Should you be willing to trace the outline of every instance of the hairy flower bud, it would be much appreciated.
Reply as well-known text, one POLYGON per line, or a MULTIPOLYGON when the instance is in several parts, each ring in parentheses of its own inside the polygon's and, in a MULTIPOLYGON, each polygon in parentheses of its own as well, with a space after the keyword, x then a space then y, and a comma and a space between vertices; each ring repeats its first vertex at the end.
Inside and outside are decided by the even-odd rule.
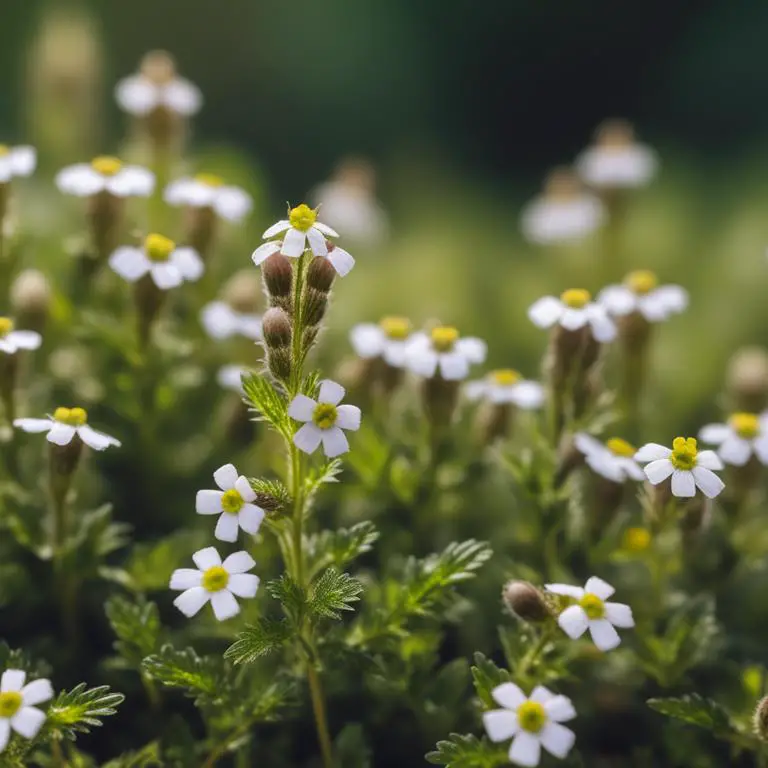
POLYGON ((336 272, 328 259, 321 257, 315 257, 309 264, 306 275, 306 282, 308 287, 327 294, 330 291, 336 276, 336 272))
POLYGON ((329 293, 308 286, 304 294, 303 298, 302 319, 306 327, 310 328, 318 326, 324 317, 328 307, 329 299, 329 293))
POLYGON ((270 306, 279 307, 290 313, 292 312, 292 297, 293 269, 290 259, 277 252, 265 260, 262 265, 261 271, 265 290, 270 299, 270 306))
POLYGON ((262 325, 267 354, 267 364, 270 371, 278 380, 285 381, 290 377, 291 369, 291 350, 292 328, 290 319, 286 312, 279 308, 271 308, 265 314, 262 321, 262 325))
POLYGON ((439 434, 450 427, 456 410, 459 392, 459 382, 446 380, 438 375, 424 379, 422 383, 422 400, 425 413, 434 434, 439 434))
POLYGON ((529 582, 525 581, 510 581, 503 587, 502 598, 505 606, 514 614, 524 621, 536 623, 544 621, 551 617, 551 612, 542 592, 529 582))
POLYGON ((134 283, 134 299, 138 316, 138 328, 140 345, 143 349, 148 345, 152 328, 166 297, 167 292, 158 288, 150 276, 146 275, 134 283))
POLYGON ((478 410, 476 416, 475 428, 477 433, 478 442, 482 445, 490 445, 497 440, 508 437, 511 430, 515 408, 511 403, 498 403, 484 402, 478 410))
POLYGON ((48 316, 52 299, 52 291, 50 283, 44 273, 35 269, 26 269, 19 273, 10 288, 10 301, 20 326, 34 330, 40 331, 44 326, 48 316))
POLYGON ((744 347, 736 352, 729 361, 726 375, 728 396, 732 401, 732 409, 760 414, 768 405, 768 352, 760 347, 744 347))
MULTIPOLYGON (((171 147, 180 143, 183 138, 186 121, 181 115, 163 106, 159 106, 149 112, 145 118, 145 126, 146 132, 156 149, 171 147)), ((141 74, 156 85, 163 86, 173 81, 176 75, 176 65, 173 56, 168 52, 161 50, 147 52, 142 59, 140 65, 141 74)))
POLYGON ((261 296, 260 284, 258 273, 252 269, 243 269, 238 271, 224 284, 221 294, 224 301, 231 307, 239 312, 249 314, 255 313, 259 309, 261 296))
POLYGON ((759 700, 757 704, 754 712, 752 721, 754 734, 762 741, 768 742, 768 695, 759 700))

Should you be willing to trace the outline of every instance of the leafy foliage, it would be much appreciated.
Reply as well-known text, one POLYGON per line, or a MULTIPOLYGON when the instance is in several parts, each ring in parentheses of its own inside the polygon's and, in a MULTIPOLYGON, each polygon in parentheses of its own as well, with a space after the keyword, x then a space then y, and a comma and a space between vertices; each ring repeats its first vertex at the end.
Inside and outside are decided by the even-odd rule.
POLYGON ((142 599, 133 602, 124 597, 117 595, 107 601, 105 608, 110 624, 118 639, 115 645, 115 650, 134 667, 139 667, 143 658, 156 652, 160 643, 161 627, 157 605, 142 599))
POLYGON ((496 705, 491 695, 492 690, 497 686, 512 680, 512 676, 508 670, 500 668, 482 653, 476 652, 474 656, 474 664, 471 668, 473 683, 478 696, 486 707, 490 708, 496 705))
POLYGON ((340 528, 335 531, 326 530, 315 536, 310 537, 307 548, 310 559, 314 562, 314 570, 331 565, 341 569, 361 555, 370 551, 379 537, 379 533, 374 524, 369 521, 363 521, 349 528, 340 528))
POLYGON ((292 634, 292 625, 286 620, 275 621, 267 619, 261 619, 254 624, 249 625, 238 635, 238 639, 225 651, 225 657, 236 664, 245 663, 250 663, 261 657, 274 652, 284 646, 292 634))
POLYGON ((46 729, 56 731, 73 740, 76 733, 88 733, 90 729, 102 725, 102 718, 115 714, 118 706, 125 700, 123 694, 111 692, 110 687, 106 685, 88 689, 86 683, 81 683, 69 691, 61 691, 48 709, 46 729))
POLYGON ((216 661, 208 658, 201 658, 191 647, 184 650, 177 650, 168 643, 161 648, 159 653, 145 658, 143 664, 143 669, 150 677, 166 686, 184 688, 189 695, 196 696, 200 695, 215 696, 220 690, 220 667, 216 661))
POLYGON ((441 765, 447 768, 495 768, 509 764, 507 750, 489 743, 485 740, 480 740, 474 736, 451 733, 448 740, 439 741, 436 746, 436 750, 424 756, 429 764, 441 765))
POLYGON ((272 480, 259 478, 250 478, 249 482, 256 495, 256 504, 267 511, 278 511, 290 507, 292 501, 290 493, 283 483, 276 480, 272 480))
POLYGON ((357 580, 345 573, 341 573, 334 568, 329 568, 314 582, 311 588, 308 604, 308 610, 318 618, 326 618, 337 619, 341 618, 341 611, 349 611, 353 610, 351 603, 358 601, 364 586, 357 580))
POLYGON ((290 418, 287 412, 288 405, 285 398, 277 389, 268 377, 255 374, 245 374, 243 378, 243 390, 247 399, 256 415, 255 420, 267 422, 276 431, 287 439, 291 438, 293 430, 290 418))

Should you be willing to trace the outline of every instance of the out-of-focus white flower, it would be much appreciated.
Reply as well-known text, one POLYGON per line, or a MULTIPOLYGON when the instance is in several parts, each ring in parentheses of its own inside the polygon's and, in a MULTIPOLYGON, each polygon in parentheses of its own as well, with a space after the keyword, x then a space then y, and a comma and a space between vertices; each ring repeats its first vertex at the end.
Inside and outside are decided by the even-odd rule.
POLYGON ((220 177, 210 174, 199 174, 194 177, 190 177, 179 179, 170 183, 164 190, 164 198, 167 203, 174 206, 185 206, 193 208, 211 208, 219 217, 235 222, 240 221, 251 211, 253 204, 251 196, 239 187, 225 185, 220 177))
POLYGON ((710 450, 698 451, 696 438, 676 437, 672 449, 653 443, 645 444, 635 455, 635 459, 639 462, 647 464, 644 469, 645 475, 651 484, 656 485, 671 477, 671 491, 674 496, 686 498, 695 496, 697 486, 707 498, 714 498, 724 489, 724 483, 712 470, 723 470, 723 463, 716 453, 710 450))
POLYGON ((228 556, 223 562, 216 548, 209 547, 194 553, 193 560, 198 569, 183 568, 175 570, 171 577, 169 588, 173 590, 185 590, 174 600, 174 604, 186 617, 191 617, 198 613, 205 604, 210 600, 216 620, 223 621, 236 615, 241 611, 236 598, 255 598, 259 584, 259 577, 248 573, 256 564, 252 557, 245 551, 239 551, 228 556))
POLYGON ((291 418, 304 424, 294 435, 293 442, 298 448, 308 454, 314 453, 322 441, 324 454, 330 458, 338 456, 349 451, 349 445, 343 430, 357 431, 361 422, 361 410, 355 405, 339 405, 345 394, 345 389, 337 383, 330 380, 323 380, 320 385, 317 401, 303 394, 297 395, 289 405, 288 414, 291 418))
POLYGON ((235 392, 239 394, 243 394, 242 379, 243 374, 249 373, 249 369, 240 365, 231 364, 223 366, 217 371, 216 378, 218 384, 223 388, 235 392))
POLYGON ((364 359, 380 357, 389 365, 396 368, 403 368, 406 363, 406 351, 412 328, 410 321, 406 318, 390 316, 382 318, 378 324, 368 323, 360 324, 353 327, 350 333, 350 340, 357 355, 364 359))
POLYGON ((19 349, 32 350, 39 348, 42 342, 42 338, 40 334, 34 331, 15 330, 13 320, 7 317, 0 317, 0 351, 7 354, 15 354, 19 349))
POLYGON ((36 150, 30 146, 21 146, 11 147, 6 145, 0 144, 0 184, 5 184, 11 181, 15 177, 26 177, 31 175, 35 171, 37 161, 36 150))
POLYGON ((51 699, 54 694, 50 681, 42 678, 25 684, 26 674, 23 670, 5 669, 0 680, 0 754, 4 751, 9 741, 12 730, 26 739, 33 739, 38 733, 46 718, 46 714, 35 706, 51 699))
POLYGON ((508 403, 525 410, 533 410, 541 407, 545 399, 544 389, 539 383, 534 381, 524 380, 518 371, 511 369, 500 369, 490 372, 487 376, 480 380, 468 382, 465 387, 465 394, 469 400, 486 400, 494 404, 503 404, 508 403))
POLYGON ((329 252, 326 237, 339 237, 338 233, 326 225, 317 221, 318 211, 303 203, 288 210, 288 219, 279 221, 267 229, 263 234, 264 239, 272 238, 285 232, 283 242, 273 241, 265 243, 254 251, 252 258, 257 266, 267 258, 278 251, 287 256, 296 258, 302 255, 307 246, 307 240, 312 253, 316 256, 327 257, 329 252))
POLYGON ((485 360, 487 352, 487 344, 479 338, 469 337, 460 338, 458 330, 450 326, 437 326, 428 333, 422 332, 414 333, 409 340, 406 349, 406 367, 418 375, 432 379, 438 372, 444 380, 463 380, 468 376, 471 364, 482 364, 485 360))
POLYGON ((143 246, 121 246, 112 253, 109 259, 109 266, 126 281, 135 282, 148 273, 157 287, 164 290, 176 287, 185 281, 196 281, 202 276, 204 269, 202 260, 195 250, 189 247, 177 247, 173 241, 163 235, 151 234, 146 237, 143 246))
POLYGON ((155 175, 147 169, 137 166, 124 165, 118 158, 109 156, 99 156, 89 163, 81 163, 66 167, 57 174, 55 182, 60 191, 79 197, 89 197, 105 192, 116 197, 147 197, 152 194, 155 182, 155 175))
POLYGON ((576 167, 582 180, 593 188, 632 188, 646 185, 656 173, 658 164, 655 152, 648 147, 636 142, 632 126, 624 120, 610 120, 601 125, 597 132, 595 145, 587 149, 577 158, 576 167))
POLYGON ((264 511, 254 503, 256 495, 246 477, 239 475, 233 464, 227 464, 216 470, 213 475, 215 481, 220 490, 201 490, 196 493, 196 512, 201 515, 220 515, 214 534, 217 539, 229 542, 236 542, 239 528, 247 533, 256 535, 265 515, 264 511))
POLYGON ((261 317, 255 314, 243 313, 237 311, 224 301, 215 301, 208 304, 202 309, 200 317, 203 326, 210 337, 219 340, 226 339, 236 335, 240 335, 253 340, 260 340, 262 336, 262 328, 261 317))
POLYGON ((625 604, 606 602, 616 591, 613 587, 599 578, 592 576, 586 583, 584 588, 561 584, 551 584, 545 585, 549 592, 571 598, 577 602, 561 612, 558 618, 558 623, 565 633, 573 639, 580 638, 588 628, 593 641, 601 651, 611 650, 619 645, 621 640, 615 628, 632 628, 634 624, 631 608, 625 604))
POLYGON ((699 438, 702 442, 718 445, 717 454, 723 462, 736 466, 744 466, 750 459, 754 455, 762 465, 768 465, 768 414, 759 415, 745 412, 738 412, 731 415, 727 423, 723 424, 709 424, 702 428, 699 434, 699 438))
POLYGON ((584 455, 586 463, 594 472, 611 481, 621 483, 629 479, 639 481, 644 480, 645 475, 635 459, 636 448, 621 438, 614 437, 603 443, 588 434, 581 432, 574 435, 574 443, 577 449, 584 455))
POLYGON ((72 408, 58 407, 54 412, 53 416, 44 419, 28 418, 19 418, 14 420, 13 425, 28 433, 47 433, 48 442, 61 446, 68 445, 76 436, 92 449, 101 451, 111 446, 120 447, 121 442, 110 436, 95 430, 87 424, 87 413, 84 408, 76 407, 72 408))
POLYGON ((597 301, 612 315, 622 316, 637 312, 650 322, 666 321, 671 315, 683 312, 688 307, 688 294, 681 286, 675 285, 659 286, 657 277, 653 272, 646 270, 637 270, 627 275, 623 285, 612 285, 605 288, 598 294, 597 301))
POLYGON ((495 687, 491 692, 492 698, 503 708, 483 713, 484 726, 491 741, 500 742, 512 739, 508 756, 510 761, 516 765, 534 768, 539 764, 541 747, 554 756, 563 760, 574 745, 575 737, 573 731, 560 724, 576 718, 576 712, 570 699, 562 695, 557 695, 543 686, 537 686, 528 698, 515 683, 508 682, 495 687))
POLYGON ((582 289, 570 289, 563 292, 560 297, 546 296, 536 301, 528 310, 529 319, 540 328, 549 328, 557 324, 569 331, 576 331, 588 325, 596 341, 603 343, 611 342, 616 336, 618 330, 604 307, 591 301, 591 293, 582 289))

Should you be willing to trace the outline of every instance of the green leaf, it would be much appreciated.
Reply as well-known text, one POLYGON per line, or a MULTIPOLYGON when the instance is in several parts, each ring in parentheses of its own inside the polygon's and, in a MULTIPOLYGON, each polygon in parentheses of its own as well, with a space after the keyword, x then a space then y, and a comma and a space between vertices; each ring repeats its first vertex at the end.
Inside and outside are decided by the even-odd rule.
POLYGON ((347 723, 334 741, 334 768, 371 768, 371 751, 366 742, 363 726, 358 723, 347 723))
POLYGON ((332 565, 340 570, 359 556, 370 551, 373 545, 379 537, 379 532, 371 521, 365 521, 357 524, 348 529, 342 528, 335 531, 324 531, 317 535, 309 538, 307 547, 310 560, 314 561, 314 571, 332 565))
POLYGON ((341 460, 337 458, 328 461, 319 467, 311 467, 308 472, 305 481, 305 506, 307 510, 311 509, 315 497, 321 486, 325 484, 338 482, 338 476, 341 472, 343 468, 343 464, 341 460))
POLYGON ((255 503, 263 509, 267 511, 278 511, 290 507, 292 503, 292 499, 290 493, 282 482, 275 480, 270 480, 258 478, 250 478, 249 482, 256 495, 255 503))
POLYGON ((256 415, 255 420, 267 422, 279 433, 288 440, 292 439, 293 431, 292 423, 287 412, 288 405, 285 398, 275 387, 267 376, 252 373, 243 375, 243 390, 247 399, 256 415))
POLYGON ((509 765, 508 750, 502 747, 495 746, 472 735, 463 735, 451 733, 448 740, 444 740, 437 743, 435 751, 429 753, 425 756, 428 763, 436 765, 441 765, 447 768, 495 768, 509 765))
POLYGON ((132 665, 138 668, 143 658, 157 652, 160 639, 161 625, 156 604, 140 599, 135 603, 121 596, 113 596, 106 603, 105 610, 111 626, 118 638, 114 645, 116 651, 132 665))
POLYGON ((212 696, 220 691, 220 676, 218 666, 213 659, 199 657, 192 647, 181 651, 168 644, 161 648, 159 653, 148 657, 144 660, 142 666, 144 670, 150 677, 166 686, 185 688, 190 695, 195 696, 201 694, 212 696))
POLYGON ((285 572, 277 579, 272 580, 265 585, 266 590, 272 597, 280 602, 286 614, 296 623, 303 614, 306 604, 306 594, 303 588, 290 576, 285 572))
POLYGON ((729 715, 717 702, 703 697, 697 694, 692 694, 677 698, 654 698, 647 701, 649 707, 662 714, 705 729, 721 736, 733 731, 729 715))
POLYGON ((123 754, 118 757, 111 760, 103 765, 102 768, 161 768, 163 764, 160 750, 160 746, 158 742, 152 742, 138 750, 123 754))
POLYGON ((364 588, 361 582, 347 574, 338 571, 334 568, 329 568, 312 584, 308 604, 309 610, 318 618, 341 619, 341 611, 353 611, 352 603, 357 601, 364 588))
POLYGON ((133 547, 126 568, 133 588, 140 591, 167 589, 170 578, 176 564, 188 557, 190 552, 194 552, 206 545, 206 534, 200 530, 192 531, 186 530, 177 532, 165 538, 150 544, 138 544, 133 547))
POLYGON ((47 711, 46 729, 59 731, 67 738, 74 739, 76 732, 87 733, 94 727, 102 726, 101 718, 115 714, 117 708, 124 700, 123 694, 111 692, 110 687, 106 685, 88 689, 85 683, 81 683, 70 691, 61 691, 47 711))
POLYGON ((226 650, 224 657, 236 664, 245 663, 250 663, 281 648, 291 636, 293 632, 291 625, 286 620, 276 621, 261 618, 256 624, 246 626, 245 630, 238 635, 238 639, 226 650))
POLYGON ((473 683, 478 696, 487 708, 497 707, 491 695, 492 690, 503 683, 510 682, 512 677, 509 671, 499 667, 482 653, 476 652, 474 656, 474 664, 471 668, 473 683))

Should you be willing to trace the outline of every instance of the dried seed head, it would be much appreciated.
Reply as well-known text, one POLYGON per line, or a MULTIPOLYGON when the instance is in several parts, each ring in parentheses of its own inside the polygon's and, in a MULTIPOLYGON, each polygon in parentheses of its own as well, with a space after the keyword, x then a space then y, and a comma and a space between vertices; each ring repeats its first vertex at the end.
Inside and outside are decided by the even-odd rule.
POLYGON ((551 617, 551 613, 543 594, 533 585, 526 581, 510 581, 504 586, 502 594, 503 602, 508 609, 522 620, 535 623, 544 621, 551 617))
POLYGON ((261 295, 261 288, 258 273, 252 269, 242 269, 235 273, 225 284, 222 290, 222 299, 230 306, 238 312, 247 313, 255 313, 259 307, 261 295))
POLYGON ((291 312, 291 296, 293 277, 293 269, 290 259, 277 252, 265 260, 262 265, 261 270, 265 290, 269 296, 271 305, 280 307, 291 312))
POLYGON ((10 294, 10 300, 16 314, 21 316, 25 315, 46 316, 51 305, 52 293, 51 285, 43 272, 35 269, 26 269, 19 273, 11 285, 10 294))
POLYGON ((269 309, 264 315, 262 321, 263 336, 266 344, 269 349, 276 349, 290 346, 292 335, 291 321, 286 312, 279 308, 275 307, 269 309))
POLYGON ((308 266, 306 278, 307 286, 321 292, 329 293, 336 276, 335 270, 328 259, 321 257, 315 257, 308 266))
POLYGON ((729 362, 726 376, 728 393, 733 402, 733 408, 753 412, 760 412, 768 406, 768 352, 760 347, 746 347, 737 351, 732 357, 729 362))
POLYGON ((140 63, 140 73, 157 85, 164 85, 172 81, 176 75, 176 65, 173 56, 168 52, 161 50, 155 50, 145 54, 140 63))

